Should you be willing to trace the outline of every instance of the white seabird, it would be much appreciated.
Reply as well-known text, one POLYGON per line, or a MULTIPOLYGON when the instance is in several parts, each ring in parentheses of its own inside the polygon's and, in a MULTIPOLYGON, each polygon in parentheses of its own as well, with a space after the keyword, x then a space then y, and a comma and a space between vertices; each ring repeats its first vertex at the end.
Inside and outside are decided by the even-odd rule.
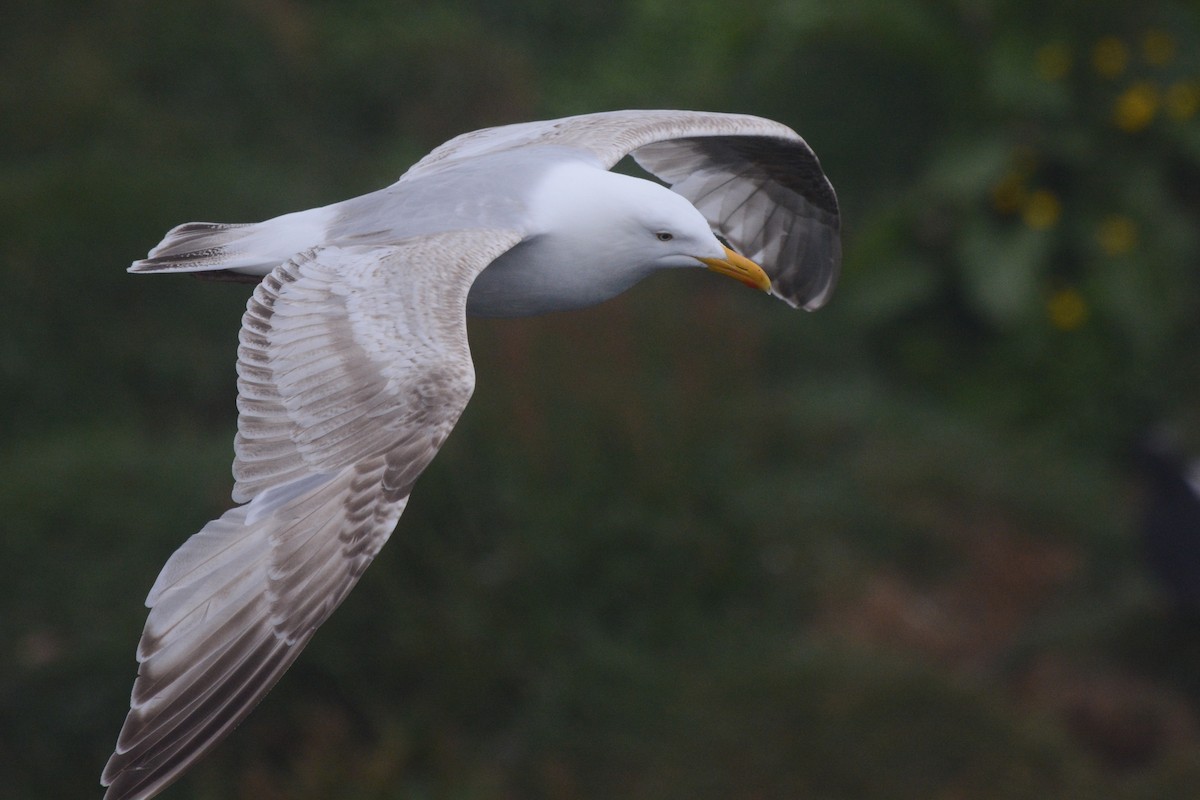
POLYGON ((233 500, 239 504, 203 527, 170 557, 146 598, 150 613, 137 651, 138 673, 127 718, 102 776, 106 800, 138 800, 156 795, 226 736, 265 695, 353 586, 392 532, 416 480, 447 437, 473 391, 474 373, 467 340, 466 315, 517 316, 583 307, 613 297, 656 270, 704 266, 809 310, 825 303, 841 265, 836 194, 804 139, 782 124, 753 116, 697 112, 636 110, 600 113, 486 129, 462 135, 438 147, 386 189, 335 204, 245 225, 190 223, 174 228, 131 272, 187 272, 259 282, 247 306, 240 336, 233 500), (608 171, 627 154, 669 186, 608 171))

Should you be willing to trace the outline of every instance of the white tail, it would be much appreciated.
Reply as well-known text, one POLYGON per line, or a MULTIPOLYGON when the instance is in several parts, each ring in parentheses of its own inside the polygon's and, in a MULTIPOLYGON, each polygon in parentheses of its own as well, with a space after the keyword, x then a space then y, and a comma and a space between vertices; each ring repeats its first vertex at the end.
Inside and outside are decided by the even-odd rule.
POLYGON ((259 223, 233 224, 202 222, 185 223, 170 230, 161 242, 149 252, 148 257, 134 262, 128 270, 136 273, 229 271, 251 276, 262 276, 297 254, 323 243, 328 226, 334 215, 330 206, 282 215, 259 223))

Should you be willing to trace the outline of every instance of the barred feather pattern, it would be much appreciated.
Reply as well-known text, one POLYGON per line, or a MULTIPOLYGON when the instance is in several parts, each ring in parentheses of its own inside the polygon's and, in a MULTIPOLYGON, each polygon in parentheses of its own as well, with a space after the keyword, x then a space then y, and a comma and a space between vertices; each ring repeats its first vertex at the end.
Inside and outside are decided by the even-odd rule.
POLYGON ((147 597, 150 614, 138 649, 139 673, 133 689, 130 710, 102 778, 109 800, 140 800, 155 795, 224 738, 250 712, 298 656, 317 628, 347 596, 392 532, 416 480, 438 451, 469 399, 475 380, 466 338, 466 294, 476 274, 521 238, 513 231, 475 230, 424 236, 386 246, 327 246, 309 251, 276 268, 256 289, 244 315, 239 354, 239 431, 235 446, 235 501, 242 502, 192 536, 169 559, 147 597))

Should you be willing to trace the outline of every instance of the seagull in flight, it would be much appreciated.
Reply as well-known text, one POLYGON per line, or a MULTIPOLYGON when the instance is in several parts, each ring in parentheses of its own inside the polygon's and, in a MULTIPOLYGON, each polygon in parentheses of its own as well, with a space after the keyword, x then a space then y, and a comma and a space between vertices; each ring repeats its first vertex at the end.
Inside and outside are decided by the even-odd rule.
POLYGON ((250 224, 188 223, 175 228, 129 272, 190 274, 256 283, 239 332, 233 507, 189 538, 166 563, 145 600, 150 612, 136 653, 139 666, 128 714, 102 776, 106 800, 143 800, 159 793, 229 734, 282 676, 321 625, 348 594, 395 528, 415 482, 443 444, 473 392, 474 372, 467 337, 467 315, 511 317, 582 308, 611 298, 658 270, 706 268, 810 311, 826 303, 842 260, 838 200, 814 153, 798 134, 778 122, 747 115, 684 111, 624 110, 489 128, 457 136, 430 152, 392 185, 357 198, 250 224), (627 155, 662 183, 609 171, 627 155))

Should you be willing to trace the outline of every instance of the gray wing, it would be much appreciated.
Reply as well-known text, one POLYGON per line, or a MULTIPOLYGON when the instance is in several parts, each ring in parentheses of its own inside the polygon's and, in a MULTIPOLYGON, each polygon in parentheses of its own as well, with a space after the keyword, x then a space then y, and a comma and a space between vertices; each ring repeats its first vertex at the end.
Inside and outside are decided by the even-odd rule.
POLYGON ((681 111, 625 110, 484 129, 459 136, 438 147, 407 172, 401 181, 417 179, 463 160, 522 147, 551 146, 609 169, 627 154, 696 205, 716 231, 736 249, 758 262, 772 278, 773 292, 792 305, 814 310, 826 302, 836 282, 841 263, 840 218, 836 195, 815 154, 798 134, 778 122, 747 115, 681 111))
POLYGON ((253 294, 244 317, 238 361, 240 414, 235 466, 235 501, 248 501, 206 525, 169 558, 146 601, 151 610, 136 656, 140 665, 129 712, 103 776, 107 800, 132 800, 154 796, 229 733, 270 689, 353 586, 389 536, 405 506, 414 481, 433 458, 469 399, 475 379, 466 338, 465 303, 470 284, 481 269, 522 238, 512 231, 471 231, 432 235, 385 246, 324 247, 307 252, 271 271, 253 294))

